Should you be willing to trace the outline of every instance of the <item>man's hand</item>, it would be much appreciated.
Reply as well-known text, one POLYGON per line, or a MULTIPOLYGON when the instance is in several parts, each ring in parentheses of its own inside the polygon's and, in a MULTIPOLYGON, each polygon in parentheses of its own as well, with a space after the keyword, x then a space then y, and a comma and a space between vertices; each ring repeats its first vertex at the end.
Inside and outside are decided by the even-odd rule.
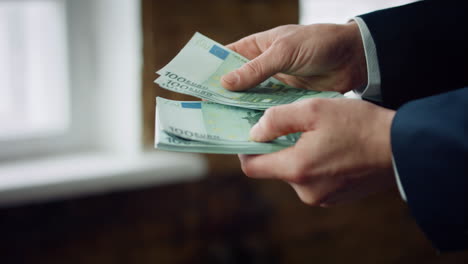
POLYGON ((390 128, 395 112, 364 101, 352 99, 308 99, 291 104, 278 106, 268 109, 260 120, 251 130, 251 138, 257 141, 270 141, 282 135, 297 132, 304 132, 295 146, 271 154, 257 155, 240 155, 241 166, 246 175, 256 178, 275 178, 287 181, 294 189, 305 204, 327 206, 346 201, 357 199, 395 184, 391 159, 390 128))
POLYGON ((343 93, 364 86, 367 82, 367 71, 363 45, 358 27, 355 21, 344 25, 326 24, 318 24, 305 26, 299 25, 285 25, 263 32, 251 35, 227 46, 231 49, 252 60, 240 68, 228 74, 224 75, 221 81, 223 86, 230 90, 239 91, 251 88, 273 75, 285 83, 294 87, 318 90, 335 91, 343 93))

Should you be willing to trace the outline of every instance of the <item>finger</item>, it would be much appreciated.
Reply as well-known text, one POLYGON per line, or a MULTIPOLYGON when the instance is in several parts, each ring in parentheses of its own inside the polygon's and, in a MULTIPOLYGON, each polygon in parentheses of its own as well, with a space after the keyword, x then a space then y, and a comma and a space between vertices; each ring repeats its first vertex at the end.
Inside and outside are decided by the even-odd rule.
POLYGON ((240 160, 242 169, 247 176, 254 178, 259 178, 263 179, 267 178, 288 179, 288 176, 292 174, 292 169, 293 170, 296 163, 295 159, 296 155, 294 147, 290 147, 276 152, 267 154, 259 155, 239 155, 240 160))
POLYGON ((256 124, 252 128, 250 132, 250 137, 252 140, 261 142, 270 141, 280 136, 286 135, 291 133, 308 131, 313 129, 314 111, 310 111, 314 108, 309 105, 314 104, 313 99, 309 99, 290 104, 277 106, 267 109, 264 114, 256 124))
POLYGON ((260 45, 259 46, 257 42, 263 33, 257 33, 241 39, 237 41, 226 46, 229 49, 245 57, 250 60, 251 60, 260 55, 265 49, 262 49, 260 45))
POLYGON ((302 202, 303 202, 308 205, 313 206, 317 206, 321 204, 320 197, 318 191, 319 191, 317 187, 315 182, 311 182, 299 184, 288 182, 289 184, 294 190, 302 202))
POLYGON ((255 58, 237 69, 223 76, 221 80, 222 87, 234 91, 242 91, 254 87, 273 75, 283 70, 284 66, 286 63, 284 60, 285 56, 278 56, 278 51, 272 46, 255 58))

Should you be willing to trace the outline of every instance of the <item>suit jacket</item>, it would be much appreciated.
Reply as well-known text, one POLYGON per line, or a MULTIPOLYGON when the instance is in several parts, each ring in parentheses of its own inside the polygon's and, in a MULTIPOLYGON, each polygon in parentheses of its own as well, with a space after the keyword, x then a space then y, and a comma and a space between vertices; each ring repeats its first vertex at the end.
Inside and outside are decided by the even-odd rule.
POLYGON ((468 97, 468 81, 468 4, 464 1, 423 1, 412 4, 378 11, 360 16, 366 23, 375 42, 380 70, 383 105, 397 110, 391 129, 391 143, 396 166, 411 211, 417 222, 436 248, 443 250, 453 250, 466 249, 468 245, 468 97))

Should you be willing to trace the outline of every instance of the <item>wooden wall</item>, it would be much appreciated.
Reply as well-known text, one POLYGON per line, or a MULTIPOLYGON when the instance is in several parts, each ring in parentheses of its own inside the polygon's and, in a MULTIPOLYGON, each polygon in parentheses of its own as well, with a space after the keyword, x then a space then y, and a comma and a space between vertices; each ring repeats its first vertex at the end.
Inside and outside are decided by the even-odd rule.
POLYGON ((21 207, 0 209, 0 263, 5 264, 33 263, 38 264, 246 264, 304 264, 309 263, 336 264, 412 264, 416 263, 433 264, 449 264, 468 263, 468 256, 466 252, 438 256, 415 224, 404 204, 395 192, 372 196, 362 201, 329 209, 312 208, 302 204, 288 185, 275 181, 254 181, 240 175, 207 178, 201 182, 157 187, 145 189, 21 207))

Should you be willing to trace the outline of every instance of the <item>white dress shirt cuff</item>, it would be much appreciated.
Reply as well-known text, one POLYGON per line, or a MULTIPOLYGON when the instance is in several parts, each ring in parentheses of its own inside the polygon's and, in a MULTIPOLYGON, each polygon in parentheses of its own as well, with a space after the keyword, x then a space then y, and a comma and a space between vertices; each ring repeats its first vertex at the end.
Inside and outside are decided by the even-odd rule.
POLYGON ((352 18, 357 24, 359 28, 363 42, 366 60, 368 77, 367 86, 354 90, 355 93, 366 99, 378 102, 382 101, 380 85, 381 85, 380 71, 379 66, 377 55, 376 46, 374 41, 368 28, 363 19, 359 17, 352 18))
POLYGON ((400 179, 396 165, 395 160, 394 162, 394 158, 392 155, 392 163, 395 176, 398 189, 402 199, 405 201, 407 201, 407 199, 406 194, 402 185, 400 179))
MULTIPOLYGON (((375 43, 368 28, 363 19, 359 17, 352 18, 357 24, 359 28, 361 35, 364 47, 365 54, 367 67, 368 79, 367 86, 359 89, 353 91, 363 98, 377 102, 382 102, 381 89, 381 80, 377 54, 376 47, 375 43)), ((404 201, 408 201, 406 195, 402 185, 400 179, 394 158, 392 157, 392 163, 397 185, 401 196, 404 201)))

